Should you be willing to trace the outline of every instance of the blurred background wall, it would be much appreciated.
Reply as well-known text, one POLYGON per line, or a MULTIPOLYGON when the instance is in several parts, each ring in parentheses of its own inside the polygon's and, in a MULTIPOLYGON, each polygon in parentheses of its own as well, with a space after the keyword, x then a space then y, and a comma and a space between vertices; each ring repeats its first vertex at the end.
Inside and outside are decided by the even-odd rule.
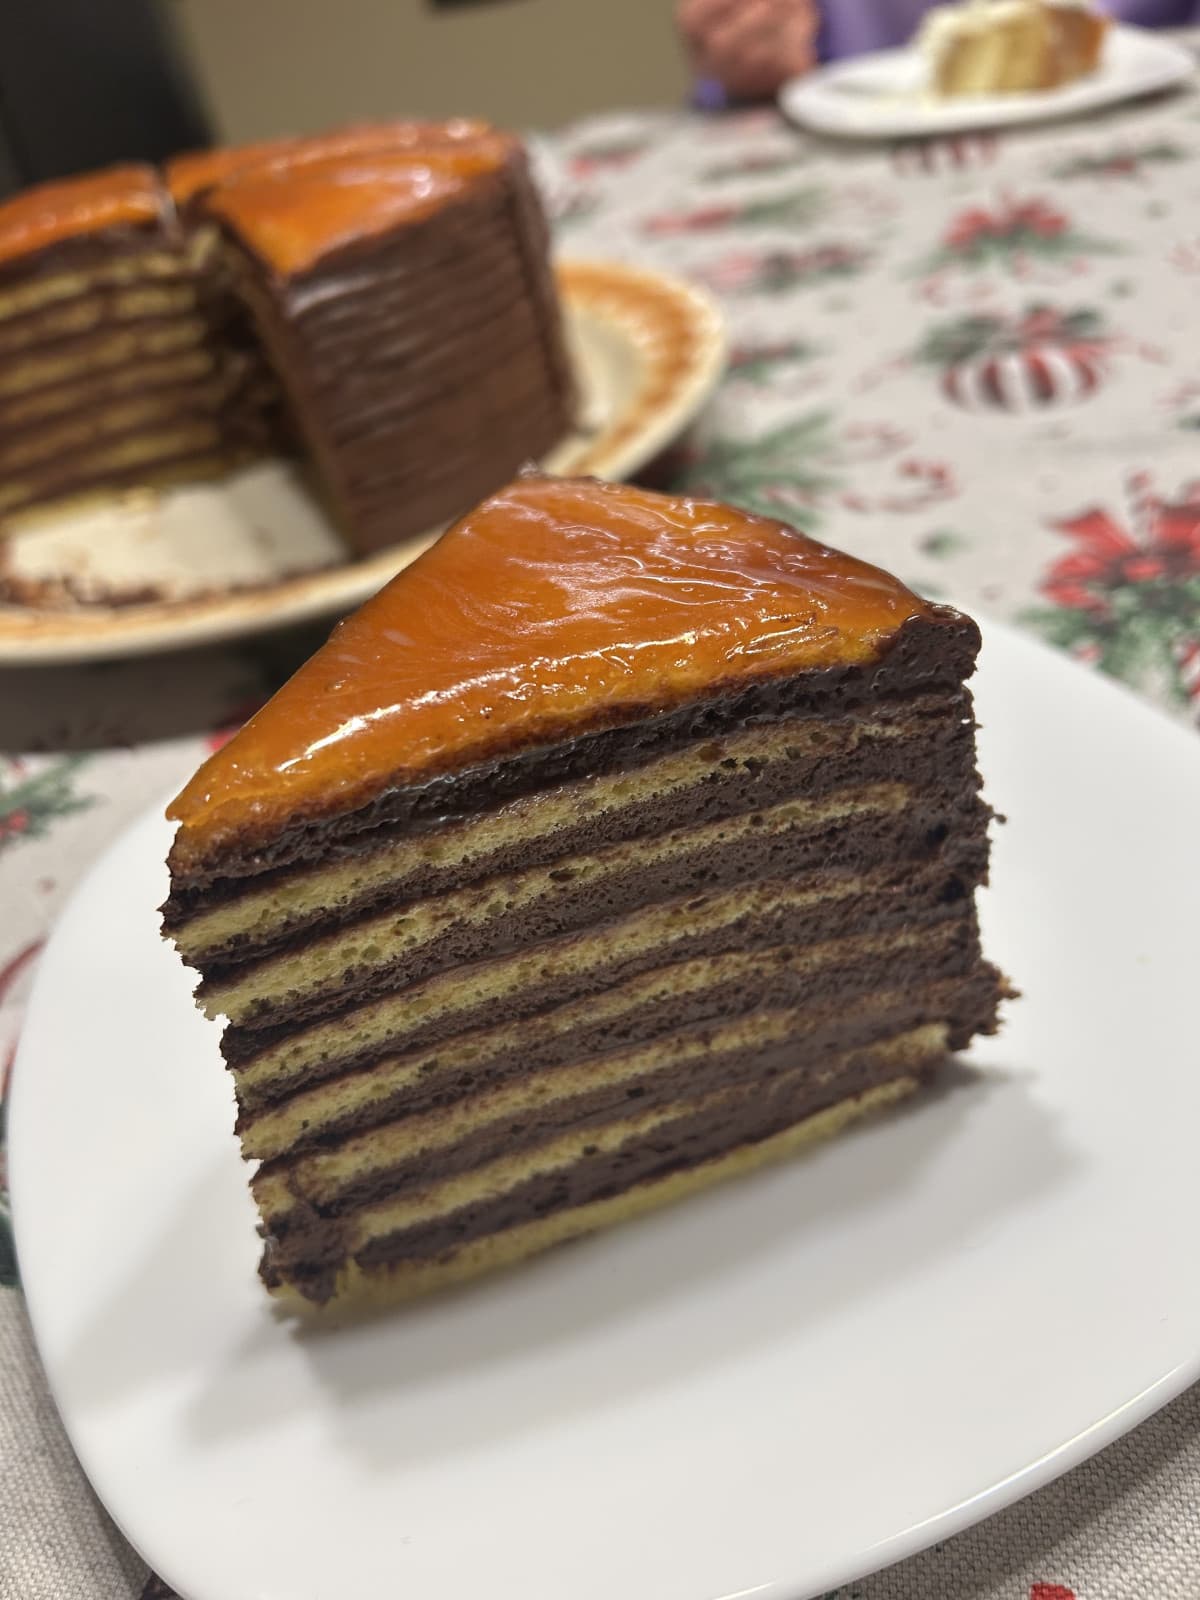
POLYGON ((687 94, 687 73, 672 23, 672 0, 435 0, 165 0, 220 139, 250 139, 282 132, 315 130, 339 121, 393 114, 444 116, 472 112, 517 127, 545 127, 591 111, 638 105, 678 105, 687 94))

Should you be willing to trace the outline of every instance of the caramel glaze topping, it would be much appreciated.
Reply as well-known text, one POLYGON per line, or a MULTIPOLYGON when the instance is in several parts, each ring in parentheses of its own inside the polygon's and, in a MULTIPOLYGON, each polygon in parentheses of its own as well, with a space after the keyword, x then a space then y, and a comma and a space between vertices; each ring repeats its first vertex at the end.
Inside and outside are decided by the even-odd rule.
POLYGON ((634 719, 748 680, 874 659, 908 618, 957 618, 921 600, 884 571, 829 549, 778 523, 705 500, 672 497, 607 483, 527 475, 480 505, 348 620, 241 731, 203 766, 167 811, 180 824, 172 860, 178 868, 210 857, 230 840, 265 842, 300 820, 349 812, 385 791, 517 750, 634 719))
POLYGON ((439 148, 461 145, 491 133, 489 125, 479 120, 457 119, 442 123, 407 121, 361 124, 317 135, 288 137, 244 145, 188 153, 170 160, 165 169, 166 183, 175 202, 181 207, 218 186, 245 176, 257 177, 307 163, 362 155, 388 149, 439 148))
POLYGON ((470 138, 393 141, 378 148, 329 153, 310 149, 238 172, 205 196, 204 210, 230 227, 242 243, 279 275, 289 277, 304 272, 335 251, 404 223, 417 221, 464 192, 476 177, 498 171, 516 147, 510 136, 489 132, 470 138))
POLYGON ((0 263, 15 260, 67 239, 94 233, 116 226, 138 227, 162 223, 169 217, 169 198, 152 167, 124 164, 80 177, 41 184, 0 203, 0 263))

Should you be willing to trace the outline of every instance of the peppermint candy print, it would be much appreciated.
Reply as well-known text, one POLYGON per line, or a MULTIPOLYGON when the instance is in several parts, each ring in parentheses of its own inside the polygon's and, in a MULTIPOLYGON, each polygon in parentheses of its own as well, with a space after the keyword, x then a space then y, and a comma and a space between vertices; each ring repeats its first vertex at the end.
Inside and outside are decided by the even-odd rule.
POLYGON ((1102 368, 1093 354, 1050 348, 1006 352, 980 357, 947 370, 941 383, 945 395, 966 410, 999 409, 1014 412, 1023 412, 1078 400, 1090 394, 1100 383, 1102 368))
POLYGON ((1016 316, 979 312, 930 329, 917 353, 917 361, 939 369, 941 390, 949 400, 967 411, 995 410, 1022 413, 1081 401, 1096 391, 1104 380, 1112 340, 1099 314, 1089 308, 1063 310, 1038 303, 1016 316))

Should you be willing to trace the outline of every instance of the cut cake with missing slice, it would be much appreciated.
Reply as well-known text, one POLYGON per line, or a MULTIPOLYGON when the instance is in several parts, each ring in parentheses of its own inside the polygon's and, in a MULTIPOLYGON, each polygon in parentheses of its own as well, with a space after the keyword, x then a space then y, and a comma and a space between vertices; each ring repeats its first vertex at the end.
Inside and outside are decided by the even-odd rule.
POLYGON ((314 1304, 395 1299, 467 1277, 749 1169, 915 1089, 976 1033, 992 1031, 1005 983, 980 955, 973 891, 986 877, 989 812, 979 793, 969 692, 979 632, 964 615, 920 600, 889 575, 772 522, 711 503, 601 483, 526 476, 476 509, 351 619, 178 796, 165 930, 202 978, 197 998, 209 1016, 228 1018, 221 1045, 236 1086, 243 1154, 262 1163, 252 1181, 266 1243, 261 1272, 271 1290, 314 1304))

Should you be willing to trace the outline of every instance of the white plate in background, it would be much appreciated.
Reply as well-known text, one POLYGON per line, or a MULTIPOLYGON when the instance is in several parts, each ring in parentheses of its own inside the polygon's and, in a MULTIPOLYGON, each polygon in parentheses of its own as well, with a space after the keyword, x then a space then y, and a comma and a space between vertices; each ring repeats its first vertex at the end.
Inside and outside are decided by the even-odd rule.
POLYGON ((1106 34, 1100 67, 1094 74, 1062 87, 1035 93, 985 95, 934 100, 925 95, 926 63, 915 47, 876 52, 835 62, 785 84, 779 95, 780 108, 791 120, 819 132, 859 140, 960 133, 1077 116, 1124 100, 1161 91, 1195 76, 1197 68, 1192 54, 1180 44, 1153 32, 1126 25, 1113 25, 1106 34))

